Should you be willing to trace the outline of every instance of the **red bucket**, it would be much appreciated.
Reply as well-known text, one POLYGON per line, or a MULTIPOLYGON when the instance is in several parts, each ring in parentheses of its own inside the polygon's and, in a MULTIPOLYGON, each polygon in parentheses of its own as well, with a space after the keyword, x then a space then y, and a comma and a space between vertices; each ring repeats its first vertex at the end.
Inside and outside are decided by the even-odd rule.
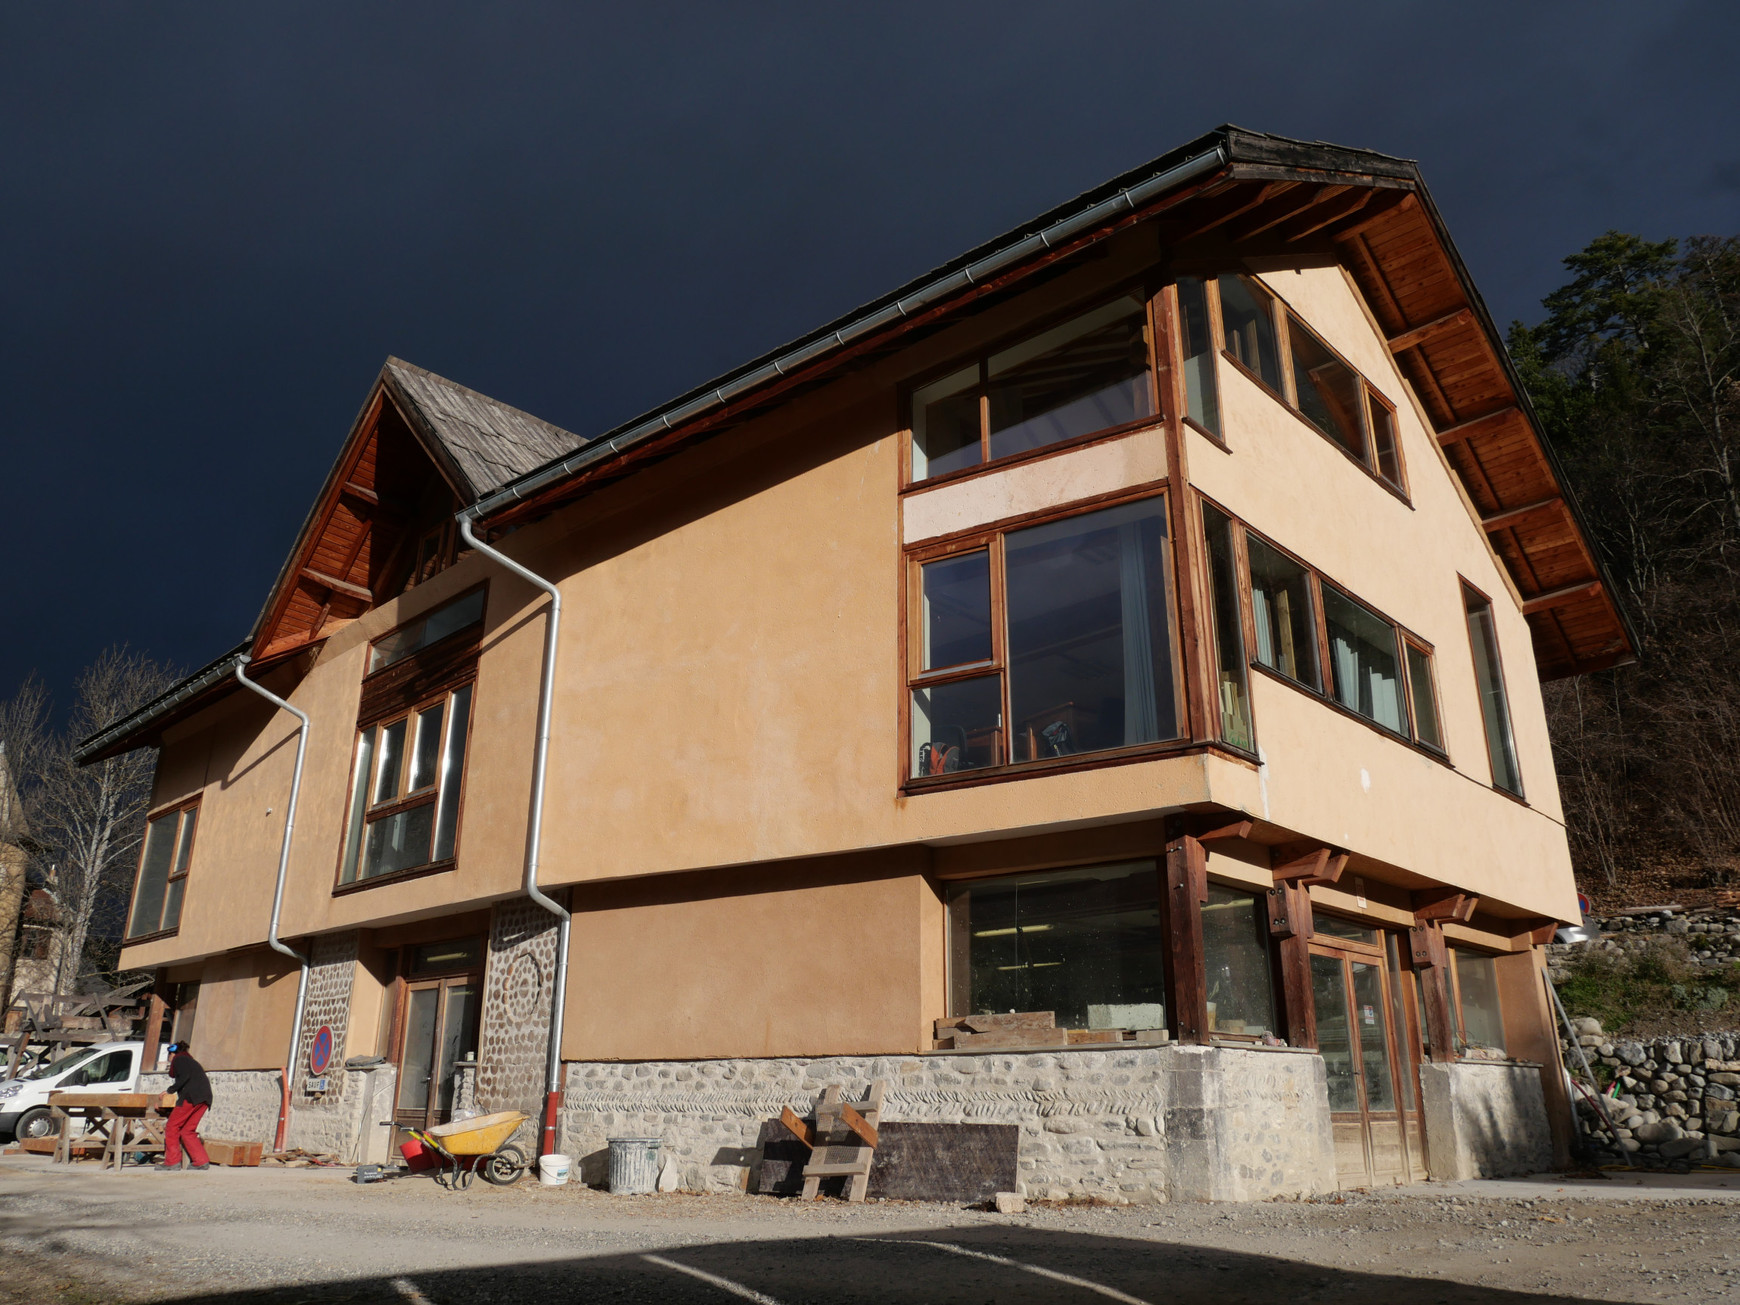
POLYGON ((417 1139, 411 1139, 401 1144, 400 1150, 410 1170, 419 1171, 433 1167, 437 1161, 433 1152, 417 1139))

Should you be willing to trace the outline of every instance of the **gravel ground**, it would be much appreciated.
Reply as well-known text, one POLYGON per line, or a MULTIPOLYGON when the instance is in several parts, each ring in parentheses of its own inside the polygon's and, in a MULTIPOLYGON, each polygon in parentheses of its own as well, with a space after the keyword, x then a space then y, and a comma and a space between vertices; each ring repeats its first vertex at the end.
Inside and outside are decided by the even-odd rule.
POLYGON ((575 1186, 441 1191, 420 1177, 355 1187, 346 1171, 214 1170, 204 1174, 98 1173, 92 1164, 62 1170, 34 1157, 0 1159, 0 1302, 118 1305, 161 1300, 295 1302, 371 1301, 439 1305, 486 1301, 843 1302, 1211 1301, 1465 1304, 1470 1302, 1740 1300, 1740 1175, 1422 1186, 1395 1193, 1237 1206, 1039 1207, 1016 1217, 934 1203, 878 1202, 860 1206, 724 1196, 613 1197, 575 1186))

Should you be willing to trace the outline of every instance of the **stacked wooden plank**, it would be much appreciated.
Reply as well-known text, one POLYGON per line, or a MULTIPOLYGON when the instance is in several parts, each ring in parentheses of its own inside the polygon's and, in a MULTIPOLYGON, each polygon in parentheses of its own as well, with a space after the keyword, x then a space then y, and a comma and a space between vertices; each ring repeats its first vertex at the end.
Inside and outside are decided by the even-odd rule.
POLYGON ((933 1049, 986 1051, 1029 1050, 1066 1046, 1129 1043, 1139 1045, 1160 1045, 1170 1040, 1165 1029, 1070 1029, 1056 1027, 1054 1011, 1038 1011, 959 1016, 935 1020, 933 1049))
POLYGON ((839 1177, 848 1179, 845 1196, 848 1202, 864 1201, 879 1135, 878 1130, 885 1089, 885 1081, 875 1080, 863 1101, 846 1101, 840 1085, 828 1085, 816 1107, 813 1129, 787 1107, 780 1118, 785 1127, 810 1148, 810 1156, 803 1166, 803 1200, 819 1199, 821 1179, 839 1177))

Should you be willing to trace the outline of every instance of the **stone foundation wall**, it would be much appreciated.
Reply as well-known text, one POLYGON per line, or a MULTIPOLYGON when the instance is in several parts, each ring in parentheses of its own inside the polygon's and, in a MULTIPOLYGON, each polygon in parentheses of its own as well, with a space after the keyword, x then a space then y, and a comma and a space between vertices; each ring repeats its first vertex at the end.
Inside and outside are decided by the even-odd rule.
MULTIPOLYGON (((214 1104, 201 1121, 198 1131, 200 1136, 242 1141, 258 1141, 268 1148, 274 1143, 281 1102, 280 1073, 276 1070, 258 1071, 208 1071, 214 1104)), ((141 1090, 147 1092, 167 1092, 171 1078, 166 1072, 140 1075, 141 1090)))
POLYGON ((1421 1077, 1429 1176, 1435 1180, 1448 1181, 1541 1172, 1553 1168, 1553 1148, 1539 1066, 1521 1062, 1462 1062, 1422 1064, 1421 1077))
POLYGON ((679 1187, 705 1191, 753 1191, 762 1127, 786 1106, 808 1115, 824 1087, 837 1082, 856 1096, 875 1078, 887 1083, 882 1120, 1018 1124, 1020 1187, 1035 1199, 1093 1198, 1121 1203, 1178 1200, 1248 1200, 1331 1191, 1336 1187, 1324 1065, 1315 1053, 1285 1050, 1173 1046, 1154 1048, 881 1057, 568 1064, 558 1149, 579 1159, 584 1181, 602 1182, 609 1136, 658 1136, 679 1187))

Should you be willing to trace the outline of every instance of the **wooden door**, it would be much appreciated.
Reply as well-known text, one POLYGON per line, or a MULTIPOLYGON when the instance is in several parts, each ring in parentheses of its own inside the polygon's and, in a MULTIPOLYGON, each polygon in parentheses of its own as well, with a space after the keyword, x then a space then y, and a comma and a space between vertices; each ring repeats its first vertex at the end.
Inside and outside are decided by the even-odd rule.
POLYGON ((1414 1057, 1397 1055, 1407 1050, 1408 1028, 1397 1029, 1397 1004, 1383 948, 1338 948, 1313 944, 1311 951, 1311 970, 1319 1049, 1326 1063, 1338 1178, 1344 1187, 1363 1187, 1406 1182, 1421 1175, 1417 1142, 1418 1132, 1411 1077, 1406 1071, 1414 1057))
POLYGON ((409 982, 403 989, 397 1062, 399 1072, 395 1122, 402 1127, 427 1128, 447 1121, 453 1108, 456 1066, 463 1057, 476 1051, 480 1011, 481 977, 470 974, 409 982))

